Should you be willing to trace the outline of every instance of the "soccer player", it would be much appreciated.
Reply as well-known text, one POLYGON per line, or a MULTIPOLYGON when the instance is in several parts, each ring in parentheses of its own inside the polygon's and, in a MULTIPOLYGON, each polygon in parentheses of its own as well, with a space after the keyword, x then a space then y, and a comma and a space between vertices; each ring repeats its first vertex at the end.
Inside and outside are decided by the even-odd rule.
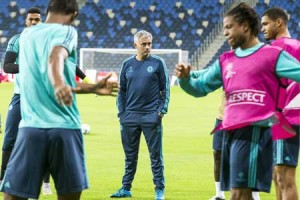
MULTIPOLYGON (((300 84, 297 83, 291 80, 284 79, 282 81, 285 88, 283 96, 285 97, 283 104, 279 105, 284 116, 293 127, 297 134, 295 137, 287 139, 274 141, 273 146, 274 154, 274 171, 273 175, 276 191, 277 199, 289 200, 298 199, 296 183, 296 168, 298 163, 299 149, 300 119, 300 102, 297 98, 300 94, 300 84), (295 104, 294 106, 290 106, 291 104, 295 104)), ((300 62, 300 41, 296 39, 291 38, 288 28, 288 14, 282 9, 277 7, 266 10, 263 14, 261 21, 262 31, 266 40, 273 40, 271 43, 272 46, 277 46, 282 48, 293 56, 300 62)))
POLYGON ((47 9, 47 17, 45 23, 41 23, 26 29, 21 33, 19 55, 19 73, 21 104, 21 118, 18 136, 10 158, 0 190, 4 192, 4 200, 17 199, 38 198, 45 173, 49 170, 54 181, 59 200, 79 200, 83 189, 88 188, 86 173, 84 150, 78 109, 76 103, 76 97, 73 92, 82 93, 95 93, 101 95, 115 95, 117 88, 117 83, 110 80, 111 73, 95 84, 75 83, 75 69, 77 61, 77 33, 74 27, 70 26, 78 14, 78 5, 76 0, 50 0, 47 9))
MULTIPOLYGON (((19 74, 18 76, 19 70, 18 58, 19 50, 19 41, 20 33, 11 38, 8 44, 4 60, 4 64, 3 68, 6 73, 16 74, 15 75, 14 90, 14 94, 10 104, 7 116, 5 127, 5 132, 3 144, 2 149, 2 159, 0 180, 2 180, 5 174, 6 167, 8 162, 17 137, 19 123, 21 119, 20 106, 19 81, 19 74)), ((26 15, 26 19, 25 23, 27 27, 35 25, 42 21, 41 16, 41 12, 39 8, 32 7, 27 10, 26 15)), ((45 178, 43 186, 43 194, 52 194, 50 183, 50 175, 49 173, 45 178)), ((85 83, 90 81, 86 76, 80 69, 79 67, 76 67, 76 75, 80 77, 85 83)))
POLYGON ((142 29, 134 35, 134 46, 137 50, 137 54, 125 60, 122 67, 120 75, 120 88, 117 100, 118 112, 118 116, 120 120, 121 130, 121 136, 125 158, 125 173, 122 182, 122 188, 110 196, 114 198, 132 197, 131 191, 130 191, 136 170, 137 166, 141 131, 144 134, 150 155, 153 177, 153 181, 155 185, 155 200, 164 200, 164 190, 165 186, 163 157, 162 148, 162 117, 167 113, 170 93, 168 72, 164 60, 157 56, 150 54, 152 46, 152 34, 142 29))
MULTIPOLYGON (((7 164, 9 159, 17 137, 19 123, 21 119, 20 107, 19 80, 19 67, 18 62, 19 44, 19 40, 20 34, 16 34, 18 35, 13 36, 8 43, 7 49, 5 55, 3 68, 4 72, 9 73, 15 74, 14 93, 12 99, 10 103, 9 108, 7 115, 5 127, 5 132, 3 144, 2 149, 2 154, 1 175, 0 180, 2 180, 4 176, 7 164)), ((41 12, 39 8, 32 7, 27 10, 25 23, 27 27, 29 27, 38 24, 41 20, 41 12)))
POLYGON ((221 162, 221 190, 231 190, 231 200, 251 199, 251 191, 260 191, 269 192, 272 179, 272 139, 270 133, 270 126, 278 121, 273 120, 275 115, 278 94, 279 82, 278 77, 285 77, 300 82, 300 63, 290 55, 281 49, 261 43, 258 38, 260 20, 255 10, 245 3, 240 3, 227 12, 223 20, 223 32, 229 44, 234 50, 226 52, 220 56, 218 60, 210 67, 201 71, 197 79, 190 77, 190 71, 191 67, 181 62, 176 66, 175 73, 179 78, 180 85, 184 91, 196 97, 201 97, 223 86, 226 96, 226 102, 222 124, 222 129, 226 130, 223 140, 221 162))

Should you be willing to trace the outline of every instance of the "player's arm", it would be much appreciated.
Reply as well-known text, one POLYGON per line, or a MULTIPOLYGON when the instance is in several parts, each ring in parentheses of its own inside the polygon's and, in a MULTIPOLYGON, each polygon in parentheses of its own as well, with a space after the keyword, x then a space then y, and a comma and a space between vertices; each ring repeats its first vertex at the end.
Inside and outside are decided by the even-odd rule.
POLYGON ((72 92, 71 87, 65 84, 63 75, 64 67, 64 62, 65 60, 68 56, 68 52, 64 47, 60 46, 54 46, 50 54, 48 61, 48 76, 52 85, 53 85, 56 99, 61 104, 68 105, 66 106, 71 105, 73 96, 72 92))
POLYGON ((5 73, 9 73, 14 74, 19 73, 19 65, 15 63, 17 59, 18 55, 16 52, 11 51, 7 51, 5 55, 3 69, 5 73))
POLYGON ((197 97, 201 97, 206 95, 210 92, 214 91, 222 86, 222 78, 220 65, 218 59, 213 65, 205 69, 199 70, 197 73, 197 78, 195 78, 191 77, 190 72, 191 67, 182 63, 176 66, 175 71, 175 75, 179 78, 179 82, 180 86, 184 91, 193 96, 197 97))
POLYGON ((160 63, 159 80, 160 91, 161 93, 159 102, 158 113, 162 118, 163 116, 163 115, 167 113, 168 109, 169 100, 170 96, 170 87, 168 71, 166 65, 164 61, 162 59, 162 62, 160 63))
POLYGON ((81 94, 88 93, 94 93, 98 95, 105 95, 112 96, 116 96, 116 95, 118 91, 118 84, 117 79, 118 81, 117 74, 114 72, 110 72, 112 73, 109 73, 99 81, 97 83, 93 84, 86 83, 82 82, 77 83, 77 84, 76 88, 73 88, 72 90, 77 93, 81 94))
POLYGON ((287 78, 295 81, 300 83, 300 65, 299 61, 286 52, 284 51, 282 51, 277 62, 276 67, 276 74, 281 78, 287 78))
POLYGON ((68 55, 68 51, 64 47, 60 46, 55 46, 51 51, 48 63, 48 75, 51 82, 54 88, 56 98, 60 104, 71 105, 73 96, 72 92, 81 93, 94 93, 100 95, 110 95, 115 96, 117 89, 117 85, 116 81, 109 81, 109 78, 113 75, 110 73, 105 77, 101 80, 95 84, 78 83, 75 89, 65 84, 63 74, 64 66, 64 62, 68 55))

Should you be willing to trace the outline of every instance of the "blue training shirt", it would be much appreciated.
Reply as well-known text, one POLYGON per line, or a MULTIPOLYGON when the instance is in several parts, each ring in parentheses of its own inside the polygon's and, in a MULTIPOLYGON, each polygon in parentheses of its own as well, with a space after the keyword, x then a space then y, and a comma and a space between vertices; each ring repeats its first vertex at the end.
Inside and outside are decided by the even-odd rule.
POLYGON ((77 32, 74 27, 65 25, 57 24, 39 23, 37 25, 27 28, 21 33, 20 40, 19 63, 20 84, 21 106, 21 114, 22 118, 19 127, 53 128, 80 129, 80 121, 79 112, 76 103, 76 97, 74 93, 73 98, 72 105, 70 106, 61 105, 57 102, 53 86, 48 76, 48 60, 53 47, 58 46, 64 47, 68 52, 68 57, 64 62, 64 66, 63 75, 65 84, 74 87, 76 86, 75 77, 77 58, 77 32))
POLYGON ((142 61, 139 61, 133 56, 129 58, 124 61, 121 69, 120 78, 120 87, 117 100, 117 104, 119 112, 118 117, 125 111, 137 112, 142 113, 147 113, 156 111, 165 114, 167 114, 170 95, 170 91, 169 78, 166 65, 163 59, 159 57, 151 54, 148 58, 142 61))

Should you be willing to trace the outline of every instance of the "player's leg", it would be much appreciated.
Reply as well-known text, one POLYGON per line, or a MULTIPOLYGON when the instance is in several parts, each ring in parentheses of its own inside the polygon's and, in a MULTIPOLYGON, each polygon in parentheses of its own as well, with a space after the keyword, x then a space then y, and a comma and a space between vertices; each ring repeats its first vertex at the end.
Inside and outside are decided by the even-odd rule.
POLYGON ((10 103, 7 115, 5 127, 5 132, 4 139, 2 147, 2 154, 1 173, 0 180, 2 180, 4 176, 6 168, 13 148, 17 137, 19 123, 21 119, 20 106, 20 95, 18 94, 14 94, 10 103))
POLYGON ((51 175, 55 184, 56 190, 58 195, 58 199, 75 200, 80 199, 80 195, 83 190, 88 188, 87 173, 86 174, 85 158, 83 140, 83 136, 80 129, 72 129, 55 128, 51 129, 48 129, 47 135, 48 139, 48 164, 51 175))
POLYGON ((276 173, 276 177, 275 181, 276 181, 281 192, 280 194, 281 196, 278 195, 279 198, 277 199, 288 200, 298 200, 298 197, 296 183, 295 179, 296 169, 297 168, 289 166, 281 165, 276 165, 274 168, 274 173, 276 173))
POLYGON ((272 176, 273 180, 276 193, 276 200, 282 200, 282 192, 278 184, 277 179, 277 173, 275 167, 274 165, 273 170, 273 178, 272 176))
POLYGON ((232 188, 231 191, 231 195, 230 199, 233 200, 251 200, 252 198, 252 190, 248 188, 247 189, 239 188, 232 188))
MULTIPOLYGON (((220 200, 225 199, 225 196, 224 191, 221 190, 220 181, 221 162, 221 155, 222 145, 223 135, 223 131, 216 131, 213 135, 213 143, 212 148, 213 146, 214 165, 214 170, 215 188, 215 192, 216 192, 215 196, 210 199, 212 200, 216 200, 214 199, 220 200)), ((217 127, 222 121, 218 119, 217 120, 216 118, 215 127, 217 127)))
POLYGON ((125 171, 124 175, 122 179, 122 187, 110 196, 112 198, 120 198, 131 197, 132 195, 130 189, 131 191, 132 184, 136 171, 137 167, 139 147, 141 134, 141 128, 139 122, 141 115, 142 114, 127 112, 120 117, 121 135, 122 144, 125 155, 125 171))
POLYGON ((296 184, 296 168, 298 164, 299 148, 299 126, 293 126, 297 134, 295 137, 283 140, 278 140, 274 141, 273 145, 274 157, 274 181, 276 188, 276 196, 280 199, 298 199, 298 196, 296 184))
POLYGON ((6 200, 26 200, 29 198, 23 198, 15 196, 9 195, 11 194, 4 193, 3 195, 3 199, 6 200))
POLYGON ((268 192, 270 191, 272 176, 272 141, 270 133, 269 134, 270 129, 253 126, 249 126, 231 131, 225 134, 224 142, 222 152, 221 188, 225 190, 231 189, 231 197, 233 200, 238 199, 251 199, 251 190, 268 192))
POLYGON ((51 172, 47 171, 44 178, 42 189, 42 193, 45 195, 51 195, 52 193, 50 183, 50 173, 51 172))
POLYGON ((29 198, 34 199, 38 199, 42 182, 44 175, 46 166, 47 152, 47 142, 46 131, 42 129, 32 128, 20 128, 16 142, 9 162, 7 166, 6 175, 5 174, 1 187, 1 191, 7 194, 5 196, 8 198, 12 196, 26 199, 29 198))
POLYGON ((157 112, 152 112, 154 113, 146 114, 141 118, 142 124, 142 130, 144 134, 148 148, 148 149, 150 156, 151 162, 151 166, 153 177, 153 182, 155 186, 155 199, 158 200, 163 200, 164 198, 165 181, 164 174, 163 150, 162 143, 162 134, 163 136, 162 129, 163 131, 161 117, 159 116, 157 112))

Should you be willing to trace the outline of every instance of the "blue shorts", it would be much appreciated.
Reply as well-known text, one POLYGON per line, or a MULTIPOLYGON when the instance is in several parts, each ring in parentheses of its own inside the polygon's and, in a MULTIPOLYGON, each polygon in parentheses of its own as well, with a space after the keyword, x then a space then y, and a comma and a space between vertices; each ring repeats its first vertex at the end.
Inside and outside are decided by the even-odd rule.
POLYGON ((9 107, 6 120, 5 129, 4 141, 3 142, 2 151, 7 151, 11 152, 14 146, 18 133, 18 127, 21 119, 20 104, 20 95, 18 94, 14 94, 14 96, 13 96, 10 104, 9 107))
POLYGON ((270 128, 266 128, 255 126, 249 126, 229 131, 226 131, 223 141, 221 173, 221 190, 229 190, 232 188, 249 188, 255 191, 260 191, 269 192, 270 190, 272 179, 272 161, 273 163, 272 154, 272 138, 270 132, 270 128))
MULTIPOLYGON (((212 144, 213 149, 217 151, 221 151, 222 149, 223 131, 224 132, 223 130, 219 130, 219 131, 214 132, 213 137, 213 146, 212 144)), ((218 119, 216 119, 215 126, 216 128, 221 122, 222 124, 222 120, 218 119)))
POLYGON ((296 167, 298 163, 299 149, 299 142, 300 126, 293 125, 293 127, 297 134, 296 136, 288 139, 281 140, 277 140, 273 142, 273 165, 286 165, 294 167, 296 167))
POLYGON ((24 198, 38 199, 42 182, 47 170, 49 170, 55 183, 55 187, 58 195, 62 195, 76 192, 80 192, 88 187, 88 185, 84 154, 83 137, 80 129, 61 129, 55 128, 51 129, 35 128, 20 128, 15 146, 12 152, 1 187, 1 191, 24 198))

